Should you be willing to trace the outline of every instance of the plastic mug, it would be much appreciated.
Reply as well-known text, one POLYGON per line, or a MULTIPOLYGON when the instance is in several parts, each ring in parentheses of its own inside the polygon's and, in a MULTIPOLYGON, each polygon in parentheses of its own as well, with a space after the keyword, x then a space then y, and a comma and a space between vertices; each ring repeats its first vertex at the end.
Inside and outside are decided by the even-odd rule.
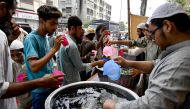
MULTIPOLYGON (((53 73, 51 74, 54 76, 59 75, 63 75, 65 74, 64 73, 58 70, 54 69, 53 73)), ((64 78, 64 76, 63 77, 59 77, 58 80, 62 81, 64 78)))
POLYGON ((123 50, 119 50, 118 52, 118 56, 123 56, 123 50))
POLYGON ((64 41, 62 43, 63 46, 67 46, 69 44, 67 39, 64 33, 62 36, 64 41))

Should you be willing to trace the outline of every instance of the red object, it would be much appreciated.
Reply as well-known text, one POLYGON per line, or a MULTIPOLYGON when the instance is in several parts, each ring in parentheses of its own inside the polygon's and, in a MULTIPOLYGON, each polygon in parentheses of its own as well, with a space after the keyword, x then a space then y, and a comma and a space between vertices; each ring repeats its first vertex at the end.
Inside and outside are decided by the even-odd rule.
POLYGON ((18 82, 22 82, 26 81, 27 76, 26 73, 21 73, 17 76, 16 81, 18 82))
MULTIPOLYGON (((64 73, 58 70, 54 69, 53 73, 51 74, 54 76, 59 75, 63 75, 65 74, 64 73)), ((57 78, 61 81, 64 79, 64 76, 62 77, 57 78)))
POLYGON ((64 41, 62 42, 63 46, 67 46, 69 44, 67 39, 64 33, 62 36, 64 41))
POLYGON ((105 35, 108 36, 110 35, 110 32, 108 31, 106 31, 105 35))
POLYGON ((123 56, 123 50, 119 50, 118 52, 118 56, 123 56))

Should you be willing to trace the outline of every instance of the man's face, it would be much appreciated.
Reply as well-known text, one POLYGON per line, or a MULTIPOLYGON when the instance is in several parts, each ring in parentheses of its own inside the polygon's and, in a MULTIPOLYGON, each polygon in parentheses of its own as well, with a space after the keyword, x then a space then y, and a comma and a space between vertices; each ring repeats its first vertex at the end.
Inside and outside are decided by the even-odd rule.
POLYGON ((13 6, 9 7, 6 6, 8 5, 4 2, 0 2, 1 3, 1 7, 0 8, 1 8, 0 13, 0 20, 1 22, 5 21, 3 22, 9 21, 10 22, 12 18, 13 14, 15 14, 16 9, 17 5, 15 0, 13 0, 13 6))
POLYGON ((11 57, 16 63, 23 64, 24 62, 24 58, 22 49, 18 50, 11 50, 11 57))
POLYGON ((140 37, 138 38, 144 37, 144 34, 142 29, 137 28, 137 35, 140 37))
POLYGON ((73 34, 77 42, 77 43, 81 43, 84 35, 84 30, 83 32, 82 26, 76 26, 78 27, 74 27, 72 28, 73 34))
POLYGON ((14 5, 10 7, 7 7, 7 4, 4 2, 0 2, 1 6, 0 4, 0 25, 1 23, 0 28, 7 36, 7 37, 12 36, 13 32, 11 20, 12 20, 12 17, 15 12, 16 8, 16 1, 14 0, 14 5))
POLYGON ((156 44, 163 50, 165 50, 168 45, 167 38, 167 36, 166 36, 164 31, 162 27, 158 27, 154 25, 151 24, 149 28, 150 33, 150 37, 154 40, 155 40, 156 44))
POLYGON ((47 32, 45 33, 52 34, 56 31, 58 24, 58 19, 56 18, 52 18, 50 19, 45 21, 44 20, 42 25, 44 30, 45 31, 47 32))
POLYGON ((152 40, 152 39, 148 30, 144 29, 146 30, 143 30, 143 32, 145 36, 147 39, 148 40, 152 40))

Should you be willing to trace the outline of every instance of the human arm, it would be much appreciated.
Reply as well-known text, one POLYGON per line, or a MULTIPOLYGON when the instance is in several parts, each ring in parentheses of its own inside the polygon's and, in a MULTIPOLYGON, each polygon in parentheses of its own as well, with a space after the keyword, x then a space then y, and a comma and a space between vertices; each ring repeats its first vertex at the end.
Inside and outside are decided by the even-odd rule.
MULTIPOLYGON (((62 84, 62 80, 57 79, 64 76, 62 75, 55 75, 57 76, 53 76, 43 77, 39 79, 23 82, 17 83, 7 83, 9 82, 3 83, 4 85, 6 84, 5 88, 6 87, 7 87, 6 92, 6 93, 1 96, 0 95, 0 99, 2 99, 18 96, 25 93, 30 91, 36 88, 58 88, 58 86, 62 84)), ((0 83, 0 87, 2 84, 2 83, 0 83)))
MULTIPOLYGON (((190 70, 190 65, 188 61, 190 61, 189 59, 183 60, 183 62, 179 60, 177 61, 179 62, 174 62, 177 60, 172 61, 168 63, 163 63, 159 65, 160 66, 153 70, 155 71, 151 73, 149 83, 149 88, 146 90, 145 95, 136 100, 132 101, 126 102, 115 103, 115 107, 105 108, 106 109, 158 109, 156 108, 163 109, 181 109, 183 108, 183 104, 188 96, 188 94, 190 91, 189 83, 190 81, 190 75, 188 71, 190 70)), ((110 104, 110 101, 106 101, 105 105, 106 104, 110 104)), ((112 100, 111 104, 113 102, 112 100)))
POLYGON ((103 40, 105 36, 106 38, 106 33, 109 31, 105 30, 104 30, 101 35, 101 36, 98 41, 96 47, 97 50, 101 47, 103 46, 103 40))
POLYGON ((132 55, 137 56, 146 50, 144 49, 146 48, 142 48, 136 47, 133 49, 128 49, 128 55, 132 55))
POLYGON ((134 68, 145 72, 151 72, 154 66, 154 62, 152 61, 134 61, 126 60, 122 57, 118 56, 120 57, 118 57, 114 59, 116 62, 117 63, 123 67, 125 68, 126 67, 134 68))
POLYGON ((12 31, 13 31, 11 36, 9 38, 8 36, 8 41, 9 47, 13 41, 18 38, 21 33, 21 31, 19 29, 19 25, 15 23, 16 22, 12 20, 11 23, 11 25, 13 29, 12 31))
MULTIPOLYGON (((36 56, 32 57, 29 57, 28 59, 30 66, 30 67, 33 72, 37 72, 44 66, 48 63, 51 58, 52 60, 52 58, 59 49, 61 45, 62 41, 63 43, 63 38, 60 36, 58 36, 55 40, 55 44, 53 48, 49 51, 49 53, 45 55, 45 56, 40 59, 36 56)), ((34 51, 36 52, 35 49, 34 51)), ((29 46, 28 44, 27 46, 29 46)))
POLYGON ((132 46, 132 41, 128 40, 110 40, 109 42, 108 40, 108 45, 118 44, 121 45, 126 45, 130 47, 132 46))
POLYGON ((77 71, 84 71, 84 70, 88 71, 92 69, 92 67, 94 67, 98 65, 102 64, 102 61, 95 62, 91 63, 83 63, 80 57, 80 54, 77 47, 73 44, 69 44, 71 45, 67 48, 66 47, 66 51, 68 55, 69 56, 71 61, 73 65, 77 71))

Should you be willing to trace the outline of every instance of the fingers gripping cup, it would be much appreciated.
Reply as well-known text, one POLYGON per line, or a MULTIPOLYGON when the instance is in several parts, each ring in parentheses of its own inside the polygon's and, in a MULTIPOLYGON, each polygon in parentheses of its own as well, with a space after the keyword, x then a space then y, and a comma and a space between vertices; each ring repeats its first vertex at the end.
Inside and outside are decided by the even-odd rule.
POLYGON ((67 39, 64 33, 62 36, 64 41, 62 43, 63 46, 67 46, 69 44, 67 39))
MULTIPOLYGON (((60 75, 64 75, 64 73, 58 70, 54 69, 54 70, 52 74, 53 76, 60 75)), ((57 78, 61 81, 65 78, 63 77, 62 77, 57 78)))
POLYGON ((115 80, 114 81, 119 79, 120 77, 120 66, 117 64, 112 60, 108 61, 104 64, 103 69, 103 75, 107 75, 111 80, 115 80))

